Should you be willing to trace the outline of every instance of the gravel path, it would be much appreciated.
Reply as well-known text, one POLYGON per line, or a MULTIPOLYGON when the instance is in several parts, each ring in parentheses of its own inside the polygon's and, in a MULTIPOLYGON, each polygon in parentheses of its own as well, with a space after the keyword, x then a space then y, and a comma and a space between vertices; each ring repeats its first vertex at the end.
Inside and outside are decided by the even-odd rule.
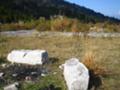
POLYGON ((34 36, 32 37, 37 36, 71 36, 75 35, 82 36, 97 37, 120 37, 120 33, 112 33, 98 32, 92 32, 86 33, 78 32, 80 33, 66 32, 41 32, 39 33, 35 30, 21 30, 17 31, 8 31, 0 32, 1 35, 12 36, 16 36, 25 37, 34 36))

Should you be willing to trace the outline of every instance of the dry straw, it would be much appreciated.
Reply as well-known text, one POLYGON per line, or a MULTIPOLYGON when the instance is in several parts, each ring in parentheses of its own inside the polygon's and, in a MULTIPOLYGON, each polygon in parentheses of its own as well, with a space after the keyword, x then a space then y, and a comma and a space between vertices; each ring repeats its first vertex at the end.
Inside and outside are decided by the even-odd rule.
POLYGON ((83 62, 89 70, 91 70, 97 75, 101 75, 102 76, 106 74, 106 70, 105 67, 100 65, 96 60, 95 56, 93 52, 87 52, 84 57, 83 62))

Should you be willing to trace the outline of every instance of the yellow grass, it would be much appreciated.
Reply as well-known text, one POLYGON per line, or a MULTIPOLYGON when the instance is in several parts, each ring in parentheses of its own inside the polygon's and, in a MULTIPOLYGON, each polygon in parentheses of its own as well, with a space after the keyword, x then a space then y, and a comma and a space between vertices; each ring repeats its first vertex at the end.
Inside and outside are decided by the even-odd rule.
MULTIPOLYGON (((87 67, 94 69, 95 69, 96 73, 99 74, 104 74, 104 70, 107 71, 105 70, 109 71, 110 74, 108 74, 105 76, 103 75, 103 82, 104 82, 103 86, 98 90, 119 90, 120 88, 120 38, 92 38, 82 37, 72 36, 74 37, 57 36, 51 37, 47 36, 44 36, 40 37, 0 37, 0 53, 1 59, 3 56, 6 57, 8 53, 12 50, 17 49, 44 49, 48 51, 49 55, 49 57, 52 57, 57 58, 57 61, 54 63, 46 66, 53 72, 57 72, 58 73, 54 76, 55 75, 50 75, 52 76, 41 79, 44 80, 31 85, 27 85, 24 90, 38 90, 38 87, 46 82, 45 80, 53 82, 56 85, 61 87, 63 89, 61 90, 66 90, 66 86, 61 72, 58 67, 66 61, 67 59, 75 57, 79 59, 80 59, 81 63, 83 60, 87 67), (88 54, 85 55, 86 51, 88 54), (32 88, 30 87, 35 87, 37 88, 32 88), (89 52, 90 50, 90 54, 89 52), (91 52, 92 50, 92 54, 91 52)), ((7 59, 2 58, 5 60, 7 59)))
MULTIPOLYGON (((83 62, 87 67, 89 70, 94 70, 92 71, 96 74, 94 75, 102 75, 100 76, 105 75, 107 74, 107 69, 106 71, 105 66, 100 65, 96 60, 95 62, 95 54, 94 56, 93 52, 89 51, 91 52, 87 51, 89 52, 86 52, 84 57, 83 62)), ((97 58, 96 57, 96 59, 97 59, 97 58)))

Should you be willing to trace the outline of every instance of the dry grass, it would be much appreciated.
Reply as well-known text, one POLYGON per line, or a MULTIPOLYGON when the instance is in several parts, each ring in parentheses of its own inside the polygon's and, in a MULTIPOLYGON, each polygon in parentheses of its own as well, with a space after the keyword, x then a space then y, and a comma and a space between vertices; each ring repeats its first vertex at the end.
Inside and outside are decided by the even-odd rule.
POLYGON ((18 30, 25 30, 23 29, 28 30, 33 29, 35 26, 34 22, 32 23, 33 22, 29 22, 25 23, 21 23, 23 24, 18 23, 14 23, 4 24, 0 24, 0 31, 12 31, 15 30, 13 31, 18 30))
POLYGON ((56 85, 61 87, 63 89, 61 90, 66 90, 65 82, 62 80, 63 78, 59 69, 58 66, 64 63, 65 61, 66 60, 73 57, 79 58, 82 63, 81 57, 82 58, 84 57, 86 52, 92 51, 95 54, 88 54, 85 59, 87 63, 86 65, 90 66, 90 68, 91 68, 95 68, 96 71, 98 74, 98 72, 103 74, 102 70, 100 69, 104 69, 103 67, 104 67, 111 73, 108 75, 103 77, 103 82, 104 82, 103 86, 98 90, 119 90, 120 88, 120 67, 119 69, 120 61, 120 38, 100 38, 74 37, 62 37, 56 36, 58 37, 52 37, 45 36, 41 37, 0 37, 0 56, 7 56, 7 55, 11 50, 16 49, 44 49, 48 51, 50 57, 58 58, 56 59, 58 60, 54 63, 47 66, 53 72, 57 72, 56 76, 52 75, 42 79, 41 81, 35 84, 30 85, 32 84, 26 85, 25 83, 25 88, 22 90, 38 90, 38 88, 36 87, 43 85, 47 82, 50 83, 50 81, 56 85), (99 66, 101 68, 96 70, 96 68, 94 67, 93 67, 93 63, 97 68, 99 63, 99 66), (91 60, 95 60, 96 61, 91 61, 91 60), (101 70, 99 71, 97 71, 97 70, 101 70), (94 57, 95 55, 95 59, 94 57), (97 61, 97 64, 96 63, 97 61), (35 88, 32 88, 33 87, 35 88))
MULTIPOLYGON (((103 76, 107 74, 108 73, 106 69, 105 70, 105 66, 102 65, 102 66, 96 61, 95 60, 95 54, 94 56, 93 52, 88 52, 90 51, 86 52, 86 53, 82 62, 86 65, 88 69, 93 71, 95 74, 95 75, 99 75, 103 76)), ((96 57, 96 59, 97 59, 97 58, 96 57)))
POLYGON ((51 19, 51 30, 54 31, 62 31, 69 30, 71 26, 72 23, 71 20, 65 17, 59 17, 51 19))

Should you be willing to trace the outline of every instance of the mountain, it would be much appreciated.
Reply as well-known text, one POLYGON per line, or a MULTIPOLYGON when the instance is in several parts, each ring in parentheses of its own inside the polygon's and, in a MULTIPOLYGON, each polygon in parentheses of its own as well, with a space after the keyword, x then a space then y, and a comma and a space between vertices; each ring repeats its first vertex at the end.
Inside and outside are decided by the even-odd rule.
POLYGON ((120 15, 114 15, 114 17, 120 19, 120 15))
POLYGON ((0 3, 0 21, 1 23, 12 22, 17 22, 21 20, 27 21, 26 20, 38 19, 40 17, 44 17, 49 19, 51 16, 58 15, 64 15, 72 18, 76 18, 82 21, 83 22, 102 22, 106 21, 115 22, 120 22, 120 20, 116 19, 111 17, 105 16, 103 14, 95 12, 93 10, 74 4, 73 4, 63 0, 1 0, 0 3))

